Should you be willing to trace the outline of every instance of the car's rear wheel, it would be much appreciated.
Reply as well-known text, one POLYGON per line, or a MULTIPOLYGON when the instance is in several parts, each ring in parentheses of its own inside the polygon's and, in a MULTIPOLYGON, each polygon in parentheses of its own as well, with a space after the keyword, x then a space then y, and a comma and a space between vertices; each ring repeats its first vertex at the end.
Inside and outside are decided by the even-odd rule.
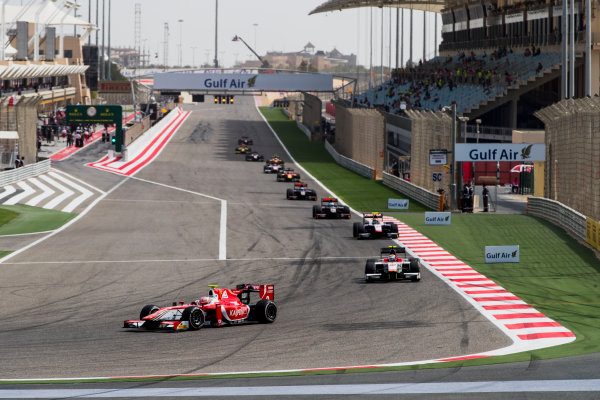
POLYGON ((147 316, 152 314, 160 309, 160 307, 156 305, 147 305, 143 307, 140 313, 140 319, 142 319, 147 316))
POLYGON ((288 200, 292 198, 294 193, 292 189, 288 188, 286 192, 286 195, 288 200))
POLYGON ((391 229, 391 233, 399 233, 398 229, 398 225, 394 223, 391 223, 390 225, 391 229))
POLYGON ((272 323, 276 319, 277 313, 277 306, 272 301, 266 300, 260 300, 255 307, 257 320, 262 323, 272 323))
POLYGON ((188 322, 189 330, 199 330, 204 325, 205 319, 204 313, 199 307, 193 306, 189 306, 183 311, 182 316, 182 320, 188 322))
POLYGON ((413 260, 410 260, 410 264, 409 271, 412 273, 418 273, 419 275, 415 276, 412 277, 412 281, 419 281, 420 279, 420 269, 419 261, 415 259, 411 259, 413 260))

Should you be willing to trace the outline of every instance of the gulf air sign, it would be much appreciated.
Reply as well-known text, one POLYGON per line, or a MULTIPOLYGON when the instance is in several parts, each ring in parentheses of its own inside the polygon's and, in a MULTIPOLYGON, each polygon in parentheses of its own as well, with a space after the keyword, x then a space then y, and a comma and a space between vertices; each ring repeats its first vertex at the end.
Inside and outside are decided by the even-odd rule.
POLYGON ((485 263, 518 263, 520 258, 518 245, 514 245, 510 246, 485 246, 485 263))
POLYGON ((238 73, 203 73, 181 72, 169 72, 167 73, 159 73, 154 75, 154 90, 179 91, 217 91, 221 92, 228 91, 242 92, 247 91, 274 91, 278 92, 297 91, 333 92, 333 76, 329 74, 306 73, 294 74, 288 73, 272 74, 238 73))
POLYGON ((469 162, 486 161, 499 162, 503 161, 522 162, 545 161, 546 155, 546 151, 545 144, 539 143, 532 144, 528 143, 511 144, 493 143, 478 144, 472 143, 456 143, 456 161, 461 162, 469 162))

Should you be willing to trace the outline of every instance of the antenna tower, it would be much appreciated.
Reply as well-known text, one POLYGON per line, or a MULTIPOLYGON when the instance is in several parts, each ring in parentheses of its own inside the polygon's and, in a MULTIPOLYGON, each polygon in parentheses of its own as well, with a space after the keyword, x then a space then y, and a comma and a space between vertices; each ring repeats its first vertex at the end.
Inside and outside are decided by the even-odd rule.
POLYGON ((137 55, 135 63, 137 68, 142 67, 141 48, 141 3, 136 3, 135 6, 134 30, 134 47, 137 55))
POLYGON ((169 25, 166 21, 164 24, 164 32, 163 53, 163 65, 164 69, 166 69, 168 64, 169 52, 169 25))

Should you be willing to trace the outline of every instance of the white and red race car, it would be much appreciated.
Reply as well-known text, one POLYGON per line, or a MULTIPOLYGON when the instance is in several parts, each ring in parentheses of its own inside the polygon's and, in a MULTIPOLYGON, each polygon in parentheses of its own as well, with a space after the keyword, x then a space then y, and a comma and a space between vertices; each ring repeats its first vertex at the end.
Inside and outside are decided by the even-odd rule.
POLYGON ((381 249, 381 257, 378 259, 368 259, 365 266, 365 281, 370 282, 374 280, 387 281, 408 279, 412 281, 420 281, 421 277, 420 270, 420 259, 408 256, 404 247, 389 246, 381 249))
POLYGON ((177 331, 186 330, 197 330, 205 326, 221 326, 227 324, 231 325, 250 322, 273 323, 277 314, 277 307, 274 302, 274 284, 261 285, 241 284, 234 289, 228 289, 220 288, 216 285, 209 285, 210 289, 207 296, 201 298, 188 303, 183 302, 175 303, 171 306, 161 307, 154 305, 147 305, 142 308, 139 319, 128 320, 124 321, 124 328, 164 329, 177 331), (255 303, 250 300, 253 293, 258 293, 259 300, 255 303))
POLYGON ((363 217, 362 222, 355 222, 353 225, 353 236, 358 239, 375 238, 386 238, 397 239, 399 236, 397 223, 389 222, 384 222, 382 213, 376 212, 372 212, 370 213, 363 213, 363 217))

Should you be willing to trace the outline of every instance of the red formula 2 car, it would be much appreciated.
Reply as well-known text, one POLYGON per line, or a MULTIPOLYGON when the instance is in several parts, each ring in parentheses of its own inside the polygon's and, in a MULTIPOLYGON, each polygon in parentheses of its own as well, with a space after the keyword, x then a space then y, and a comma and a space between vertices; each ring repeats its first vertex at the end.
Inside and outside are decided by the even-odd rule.
POLYGON ((154 305, 147 305, 142 308, 139 319, 129 320, 124 321, 124 328, 164 329, 177 331, 184 330, 197 330, 205 326, 221 326, 225 324, 231 325, 250 322, 273 323, 277 314, 277 308, 274 302, 274 284, 262 285, 240 284, 234 289, 217 288, 217 285, 209 285, 210 289, 208 295, 189 303, 181 302, 175 303, 171 306, 162 307, 154 305), (251 302, 251 294, 258 294, 259 300, 255 303, 251 302))
POLYGON ((341 205, 336 198, 322 198, 321 205, 313 205, 313 219, 328 218, 339 218, 350 219, 351 217, 350 210, 348 206, 341 205))

